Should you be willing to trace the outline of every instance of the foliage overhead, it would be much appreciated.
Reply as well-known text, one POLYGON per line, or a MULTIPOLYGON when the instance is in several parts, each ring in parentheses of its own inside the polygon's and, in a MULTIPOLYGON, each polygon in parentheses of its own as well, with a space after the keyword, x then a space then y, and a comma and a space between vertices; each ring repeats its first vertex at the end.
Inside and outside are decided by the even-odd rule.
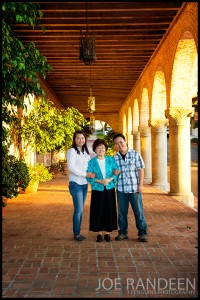
POLYGON ((39 24, 39 20, 42 16, 42 13, 39 9, 39 4, 32 2, 2 2, 2 106, 3 134, 2 132, 3 141, 9 142, 9 127, 15 119, 16 108, 24 107, 24 97, 34 93, 36 97, 46 94, 42 88, 41 88, 38 75, 45 78, 47 73, 51 70, 51 68, 47 61, 46 57, 42 55, 32 42, 30 43, 23 44, 17 36, 14 30, 14 26, 19 23, 27 24, 35 28, 35 26, 39 24))

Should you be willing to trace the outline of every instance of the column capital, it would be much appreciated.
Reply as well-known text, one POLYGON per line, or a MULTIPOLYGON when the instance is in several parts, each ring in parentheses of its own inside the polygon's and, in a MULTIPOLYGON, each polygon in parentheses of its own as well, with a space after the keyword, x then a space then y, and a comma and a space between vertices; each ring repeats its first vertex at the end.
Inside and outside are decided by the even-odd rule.
POLYGON ((138 131, 132 131, 132 134, 135 140, 141 139, 140 138, 140 132, 138 131))
POLYGON ((139 130, 142 136, 149 136, 150 135, 150 131, 151 131, 149 126, 147 125, 142 124, 142 125, 139 126, 139 130))
POLYGON ((169 124, 169 120, 167 119, 150 119, 149 122, 150 126, 157 128, 157 129, 165 127, 169 124))
POLYGON ((165 112, 168 118, 170 118, 174 120, 175 124, 179 125, 184 124, 187 122, 187 118, 190 117, 192 117, 194 114, 194 107, 169 107, 165 112))

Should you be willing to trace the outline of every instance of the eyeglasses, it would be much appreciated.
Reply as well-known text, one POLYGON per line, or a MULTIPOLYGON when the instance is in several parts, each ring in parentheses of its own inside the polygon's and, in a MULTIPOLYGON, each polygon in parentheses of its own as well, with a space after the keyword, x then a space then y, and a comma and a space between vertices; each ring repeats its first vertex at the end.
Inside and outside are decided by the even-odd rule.
POLYGON ((115 142, 115 146, 123 145, 125 142, 126 141, 120 141, 116 143, 115 142))

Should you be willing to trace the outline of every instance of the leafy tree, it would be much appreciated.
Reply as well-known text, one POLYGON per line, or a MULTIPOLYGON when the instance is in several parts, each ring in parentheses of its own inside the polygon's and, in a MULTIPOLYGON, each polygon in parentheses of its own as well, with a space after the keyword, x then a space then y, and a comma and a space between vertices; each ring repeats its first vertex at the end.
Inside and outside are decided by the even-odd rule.
POLYGON ((198 121, 197 119, 194 123, 193 128, 194 129, 198 128, 198 121))
POLYGON ((14 139, 13 139, 15 146, 19 151, 20 157, 24 157, 27 153, 29 146, 34 150, 40 153, 44 153, 53 151, 68 147, 71 145, 74 131, 79 130, 83 130, 87 122, 81 113, 76 109, 72 107, 65 109, 58 109, 54 106, 53 102, 45 98, 39 98, 34 101, 33 105, 33 109, 28 114, 24 114, 21 119, 18 119, 18 122, 15 122, 12 131, 14 139), (23 149, 19 143, 21 136, 24 142, 24 147, 23 149))
POLYGON ((15 33, 14 28, 16 24, 27 24, 34 29, 39 23, 39 18, 43 16, 38 3, 30 2, 2 2, 2 138, 3 146, 8 147, 10 143, 14 141, 19 151, 19 160, 3 151, 3 195, 10 198, 15 197, 18 193, 18 187, 20 186, 25 188, 29 179, 29 173, 27 173, 27 167, 25 163, 21 158, 24 158, 29 145, 41 154, 47 151, 55 150, 70 144, 74 130, 81 129, 86 125, 86 121, 80 113, 74 108, 69 108, 66 110, 58 110, 47 100, 37 100, 34 104, 34 108, 29 115, 24 114, 20 115, 19 112, 27 109, 23 99, 31 94, 38 98, 45 96, 45 92, 40 85, 39 76, 45 79, 47 73, 50 72, 51 68, 47 61, 46 57, 42 55, 36 47, 34 43, 22 43, 15 33), (20 178, 21 173, 27 182, 22 182, 20 178), (22 137, 25 145, 25 147, 22 147, 22 137))
POLYGON ((116 133, 117 135, 117 132, 116 132, 112 130, 108 132, 106 136, 105 134, 105 138, 104 138, 107 143, 109 148, 113 150, 114 148, 113 138, 116 133))
POLYGON ((95 130, 93 126, 91 126, 90 122, 90 118, 86 118, 85 120, 85 124, 83 126, 82 130, 84 131, 86 138, 89 138, 91 134, 93 134, 95 130))
POLYGON ((25 45, 19 40, 14 31, 14 26, 18 23, 24 23, 34 27, 39 24, 39 18, 42 17, 42 13, 39 9, 39 4, 31 2, 18 3, 16 2, 2 2, 2 95, 3 142, 13 142, 18 149, 21 157, 24 157, 22 146, 22 137, 27 147, 30 142, 30 146, 40 153, 57 149, 58 150, 64 146, 68 146, 71 141, 74 130, 79 129, 85 129, 88 134, 87 122, 79 112, 73 108, 69 108, 66 110, 57 110, 54 106, 43 99, 35 101, 34 105, 35 113, 33 110, 29 116, 21 116, 17 113, 22 109, 25 110, 26 106, 24 102, 24 97, 33 94, 38 98, 44 96, 45 92, 41 87, 39 82, 38 75, 40 75, 45 79, 46 73, 50 71, 50 66, 47 62, 46 57, 42 56, 33 43, 26 43, 25 45))
POLYGON ((36 97, 46 94, 40 85, 38 75, 42 76, 44 78, 46 77, 46 73, 50 71, 51 68, 47 61, 46 57, 42 55, 36 47, 34 43, 29 43, 23 44, 14 32, 14 28, 15 24, 20 23, 28 24, 34 28, 39 22, 39 18, 42 17, 42 13, 39 9, 39 4, 32 2, 2 2, 2 118, 3 122, 2 129, 2 134, 3 142, 9 143, 10 141, 9 137, 10 133, 9 129, 11 124, 16 121, 16 108, 24 107, 24 97, 34 93, 36 97))

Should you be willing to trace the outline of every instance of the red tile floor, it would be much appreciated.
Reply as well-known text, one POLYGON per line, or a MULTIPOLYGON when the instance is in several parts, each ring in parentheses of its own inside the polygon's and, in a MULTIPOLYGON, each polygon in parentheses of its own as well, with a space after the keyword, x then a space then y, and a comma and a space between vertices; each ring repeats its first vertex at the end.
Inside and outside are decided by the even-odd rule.
POLYGON ((45 183, 40 184, 38 192, 34 194, 20 194, 17 198, 9 200, 5 217, 2 222, 2 249, 3 253, 2 276, 3 282, 2 294, 3 298, 198 298, 198 286, 197 282, 198 274, 197 264, 198 244, 197 236, 198 214, 196 201, 196 209, 191 208, 163 192, 146 184, 143 195, 143 201, 146 219, 148 224, 149 243, 142 243, 138 241, 134 218, 131 208, 129 212, 129 239, 120 242, 113 240, 118 232, 112 232, 113 242, 109 242, 95 243, 96 234, 88 230, 90 195, 89 191, 84 211, 82 226, 82 234, 86 236, 87 240, 80 242, 73 241, 72 224, 73 204, 68 189, 67 177, 61 175, 45 183))

